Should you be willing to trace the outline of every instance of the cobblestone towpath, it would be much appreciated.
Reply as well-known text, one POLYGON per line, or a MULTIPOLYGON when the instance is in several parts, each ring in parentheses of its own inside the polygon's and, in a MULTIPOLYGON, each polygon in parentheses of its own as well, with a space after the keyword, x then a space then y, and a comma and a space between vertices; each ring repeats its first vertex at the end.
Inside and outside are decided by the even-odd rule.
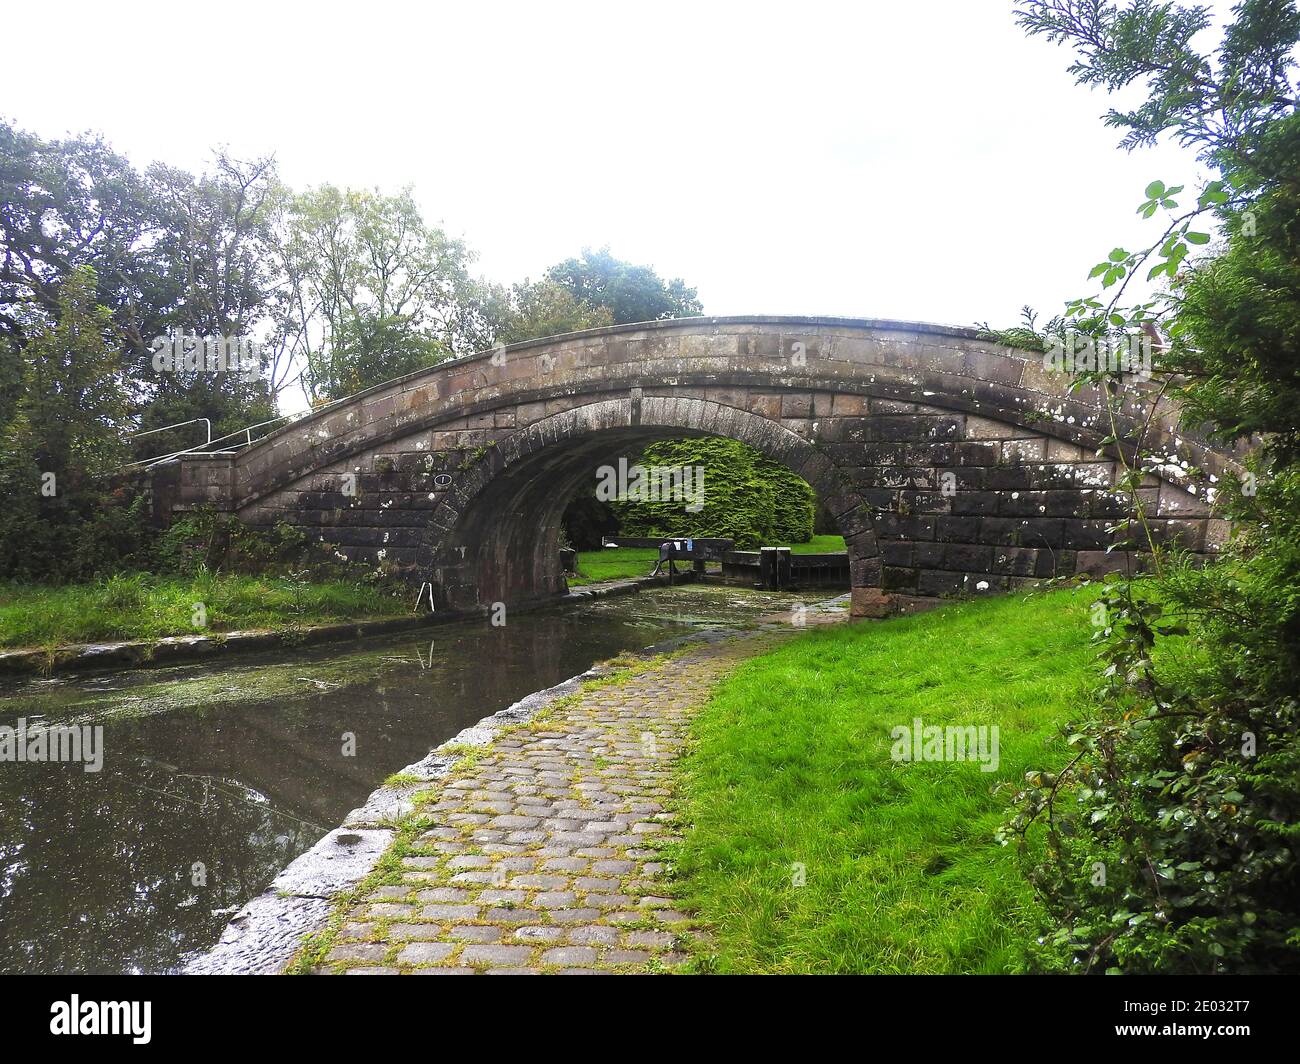
POLYGON ((771 647, 782 635, 769 632, 692 648, 679 656, 655 660, 620 681, 588 686, 535 721, 503 734, 466 769, 429 788, 423 833, 412 838, 388 884, 375 888, 348 912, 332 945, 313 970, 320 973, 381 974, 624 973, 670 971, 686 962, 689 937, 707 934, 676 901, 661 850, 680 836, 681 826, 673 809, 673 774, 694 712, 737 661, 771 647))

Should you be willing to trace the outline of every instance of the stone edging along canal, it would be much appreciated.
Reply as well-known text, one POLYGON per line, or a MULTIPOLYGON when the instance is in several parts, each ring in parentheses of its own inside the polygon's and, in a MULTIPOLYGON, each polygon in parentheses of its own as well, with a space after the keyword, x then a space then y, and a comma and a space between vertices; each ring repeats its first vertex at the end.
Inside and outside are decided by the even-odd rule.
MULTIPOLYGON (((254 630, 167 637, 158 639, 61 646, 53 649, 27 648, 0 651, 0 676, 44 675, 48 673, 148 668, 210 660, 218 656, 344 641, 399 632, 481 617, 483 612, 462 610, 415 616, 315 626, 294 630, 254 630)), ((559 598, 516 609, 518 613, 596 598, 640 592, 644 588, 666 586, 665 578, 645 577, 580 587, 559 598)), ((678 582, 691 582, 696 573, 678 574, 678 582)))
MULTIPOLYGON (((263 893, 252 899, 231 920, 215 947, 186 964, 185 974, 277 974, 283 971, 308 934, 321 929, 331 916, 336 898, 355 887, 372 872, 397 835, 396 823, 414 810, 413 795, 446 776, 462 756, 464 746, 489 747, 505 728, 531 720, 545 708, 579 691, 587 681, 609 675, 617 669, 598 665, 559 684, 533 694, 467 728, 432 750, 426 757, 395 774, 403 783, 379 787, 335 829, 287 866, 263 893)), ((717 629, 685 635, 647 648, 640 653, 649 657, 673 651, 686 644, 726 641, 744 634, 734 629, 717 629)), ((807 607, 809 613, 841 613, 848 596, 840 596, 807 607)))
MULTIPOLYGON (((186 964, 186 974, 279 974, 293 956, 307 934, 323 926, 331 913, 334 898, 358 884, 372 871, 397 834, 393 824, 414 810, 412 795, 445 776, 462 756, 464 746, 488 747, 505 728, 531 720, 546 707, 580 690, 585 682, 608 675, 618 670, 598 665, 556 685, 533 694, 459 732, 418 761, 395 775, 415 779, 395 786, 383 785, 370 795, 364 805, 348 814, 342 826, 330 832, 283 870, 263 893, 250 901, 231 920, 215 948, 186 964)), ((737 634, 723 629, 690 635, 645 649, 647 655, 667 652, 686 642, 717 641, 737 634)))

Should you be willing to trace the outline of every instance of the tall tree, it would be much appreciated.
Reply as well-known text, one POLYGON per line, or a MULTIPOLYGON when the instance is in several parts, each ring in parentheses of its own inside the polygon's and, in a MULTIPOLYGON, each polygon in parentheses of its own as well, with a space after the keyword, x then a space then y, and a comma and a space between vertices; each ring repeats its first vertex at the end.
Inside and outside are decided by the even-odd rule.
POLYGON ((492 328, 483 287, 468 272, 474 258, 465 244, 424 221, 409 189, 395 196, 324 185, 288 200, 284 216, 283 259, 289 295, 278 324, 287 349, 301 366, 304 391, 315 404, 456 355, 488 347, 492 328))
POLYGON ((568 288, 552 280, 544 280, 534 283, 526 280, 511 287, 502 300, 495 336, 497 342, 508 344, 536 338, 552 336, 615 324, 613 315, 607 307, 587 303, 568 288))
MULTIPOLYGON (((15 364, 25 343, 23 310, 40 309, 39 321, 58 314, 61 288, 77 269, 94 270, 97 305, 107 308, 117 329, 120 372, 145 428, 207 416, 221 432, 270 416, 270 387, 232 375, 156 373, 151 364, 151 347, 156 336, 185 330, 212 338, 250 332, 267 320, 276 294, 268 202, 276 183, 271 160, 242 163, 219 151, 212 171, 199 177, 156 164, 144 177, 96 135, 49 142, 0 122, 0 345, 17 357, 0 371, 0 418, 13 410, 20 389, 15 364)), ((138 443, 142 454, 193 444, 192 432, 150 436, 138 443)))
POLYGON ((567 259, 548 270, 547 279, 565 288, 577 299, 586 304, 608 310, 615 325, 672 318, 696 316, 703 312, 695 290, 678 277, 665 282, 652 267, 636 265, 614 258, 606 246, 597 252, 585 247, 580 257, 567 259))
MULTIPOLYGON (((198 176, 157 163, 145 173, 155 237, 151 250, 171 297, 158 328, 173 337, 258 340, 269 331, 270 319, 283 296, 278 270, 274 210, 280 192, 273 158, 245 162, 218 151, 211 171, 198 176)), ((160 371, 153 366, 150 350, 134 356, 129 369, 133 379, 149 381, 148 401, 141 414, 142 431, 207 417, 217 437, 274 417, 274 395, 287 370, 274 362, 251 374, 230 368, 166 366, 160 371)), ((139 449, 152 455, 194 444, 194 429, 155 434, 140 441, 139 449)))
POLYGON ((97 304, 97 279, 91 269, 84 267, 73 270, 59 286, 52 314, 29 306, 20 310, 16 319, 27 341, 22 349, 23 392, 0 436, 0 492, 7 502, 0 512, 0 573, 9 576, 70 578, 89 574, 101 565, 111 565, 135 547, 133 521, 110 505, 109 479, 126 457, 125 431, 130 403, 119 374, 120 338, 109 309, 97 304))
POLYGON ((37 308, 47 316, 58 312, 61 286, 77 268, 90 267, 96 279, 98 304, 109 308, 128 348, 141 354, 161 326, 175 299, 158 257, 150 253, 155 227, 148 187, 125 158, 112 151, 101 138, 90 135, 49 143, 0 121, 0 334, 22 344, 24 319, 22 309, 37 308))

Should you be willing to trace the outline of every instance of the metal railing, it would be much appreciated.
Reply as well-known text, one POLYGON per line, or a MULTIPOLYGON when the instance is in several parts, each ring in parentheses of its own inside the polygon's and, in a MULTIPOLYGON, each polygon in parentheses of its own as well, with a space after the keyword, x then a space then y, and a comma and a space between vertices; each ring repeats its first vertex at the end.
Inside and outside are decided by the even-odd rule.
POLYGON ((317 415, 348 402, 367 391, 373 391, 374 387, 368 387, 346 396, 331 400, 313 409, 285 415, 251 425, 220 437, 212 439, 210 419, 198 418, 128 435, 129 440, 201 422, 207 425, 207 441, 192 447, 129 463, 124 468, 140 466, 147 468, 190 454, 204 453, 219 454, 230 454, 252 445, 263 437, 254 440, 252 434, 253 430, 278 423, 298 420, 317 415), (246 439, 238 445, 207 452, 206 448, 243 435, 246 439))
POLYGON ((127 468, 139 466, 147 468, 190 454, 202 453, 221 454, 231 454, 256 442, 252 434, 254 430, 281 422, 298 419, 302 414, 289 414, 257 423, 213 439, 210 419, 198 418, 132 434, 128 438, 133 439, 193 424, 204 423, 207 427, 207 440, 191 447, 128 463, 127 468), (237 444, 209 451, 208 448, 243 435, 245 440, 237 444))

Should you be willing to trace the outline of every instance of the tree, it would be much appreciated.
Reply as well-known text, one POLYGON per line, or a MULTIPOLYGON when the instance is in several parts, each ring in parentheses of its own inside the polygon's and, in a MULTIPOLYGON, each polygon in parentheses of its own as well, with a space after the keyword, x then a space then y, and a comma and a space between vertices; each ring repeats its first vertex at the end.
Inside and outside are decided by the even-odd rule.
MULTIPOLYGON (((157 336, 184 330, 211 338, 250 333, 268 318, 277 289, 269 225, 269 203, 277 184, 271 159, 244 163, 218 151, 213 171, 199 177, 157 164, 142 176, 97 136, 47 142, 0 122, 0 345, 16 356, 0 373, 0 420, 10 415, 20 392, 15 366, 25 345, 24 311, 40 311, 32 320, 44 321, 58 314, 61 289, 73 272, 84 267, 95 271, 97 304, 108 309, 118 333, 120 370, 144 429, 204 416, 211 420, 219 434, 273 416, 270 382, 245 381, 236 375, 154 372, 150 347, 157 336)), ((194 443, 193 430, 149 436, 138 442, 137 458, 194 443)))
POLYGON ((547 279, 563 287, 583 304, 608 310, 614 325, 700 315, 703 311, 695 290, 679 278, 665 282, 650 266, 639 266, 614 258, 607 247, 595 252, 585 247, 580 258, 567 259, 548 270, 547 279))
POLYGON ((1148 97, 1139 107, 1126 111, 1110 109, 1104 119, 1109 126, 1126 131, 1120 145, 1126 149, 1155 144, 1160 135, 1170 133, 1178 142, 1195 148, 1202 159, 1221 169, 1245 164, 1269 124, 1290 114, 1297 105, 1289 73, 1300 14, 1288 0, 1243 0, 1234 7, 1234 16, 1214 53, 1196 49, 1192 41, 1211 24, 1209 8, 1148 0, 1136 0, 1124 6, 1093 0, 1034 0, 1017 9, 1018 22, 1027 33, 1073 46, 1079 58, 1068 68, 1080 85, 1100 86, 1111 93, 1142 82, 1148 97))
POLYGON ((287 199, 283 221, 283 262, 289 294, 278 323, 285 347, 303 367, 303 388, 314 403, 338 397, 446 358, 483 349, 492 341, 487 290, 468 274, 473 257, 467 246, 424 221, 409 189, 396 196, 324 186, 287 199))
POLYGON ((545 280, 535 283, 525 281, 511 288, 505 297, 496 332, 496 342, 507 344, 606 326, 615 323, 609 308, 586 303, 569 289, 552 280, 545 280))
POLYGON ((1229 171, 1237 204, 1219 212, 1228 237, 1222 251, 1175 280, 1177 341, 1171 353, 1171 365, 1190 383, 1180 390, 1191 423, 1209 423, 1224 442, 1258 438, 1277 467, 1289 467, 1300 458, 1300 239, 1300 118, 1293 115, 1272 124, 1261 136, 1249 161, 1229 171))
POLYGON ((251 329, 261 321, 276 289, 274 208, 279 187, 273 158, 239 161, 224 151, 217 151, 212 171, 198 176, 155 162, 145 174, 158 239, 153 249, 177 294, 166 324, 207 336, 238 334, 251 329))
POLYGON ((448 357, 448 351, 440 342, 416 329, 409 317, 398 314, 379 319, 370 309, 362 309, 343 320, 335 339, 336 349, 342 355, 334 365, 339 395, 353 394, 367 387, 399 377, 437 363, 448 357))
POLYGON ((22 310, 16 320, 27 340, 23 350, 23 393, 0 437, 0 491, 7 502, 0 514, 0 572, 10 577, 71 579, 115 563, 139 547, 137 521, 119 504, 126 501, 109 483, 126 457, 125 431, 130 403, 119 374, 120 338, 109 309, 96 304, 97 280, 92 270, 83 266, 68 275, 55 298, 56 318, 30 307, 22 310))
MULTIPOLYGON (((168 310, 158 320, 159 333, 200 338, 257 340, 283 296, 278 271, 274 211, 280 191, 273 158, 244 162, 218 151, 212 171, 198 176, 156 163, 145 174, 155 238, 150 250, 171 294, 168 310)), ((236 370, 171 366, 160 372, 153 367, 151 350, 133 356, 129 369, 133 379, 148 381, 148 401, 142 408, 141 432, 207 417, 217 438, 275 417, 274 393, 283 386, 288 367, 284 360, 273 360, 252 377, 236 370)), ((194 445, 196 433, 190 428, 145 436, 136 447, 140 458, 194 445)))
POLYGON ((143 354, 176 298, 157 257, 149 252, 154 226, 148 187, 125 158, 113 152, 101 138, 90 135, 49 143, 0 121, 0 291, 0 335, 23 343, 23 322, 47 320, 22 316, 24 309, 41 311, 47 317, 58 313, 61 286, 75 270, 86 266, 95 272, 97 304, 108 307, 128 349, 143 354))
POLYGON ((1300 970, 1300 531, 1300 131, 1290 79, 1291 54, 1300 36, 1300 13, 1281 0, 1242 0, 1214 53, 1194 51, 1191 39, 1208 25, 1205 9, 1138 0, 1123 8, 1087 0, 1025 3, 1019 16, 1027 31, 1074 45, 1080 57, 1071 68, 1079 82, 1117 89, 1142 81, 1148 97, 1134 112, 1109 112, 1128 149, 1170 132, 1221 173, 1186 208, 1179 205, 1183 187, 1151 182, 1138 211, 1163 223, 1160 237, 1140 253, 1118 248, 1092 271, 1115 295, 1071 301, 1068 315, 1088 336, 1149 323, 1169 337, 1157 391, 1140 398, 1113 375, 1087 374, 1079 382, 1099 385, 1111 405, 1176 396, 1188 425, 1228 442, 1249 438, 1257 445, 1246 477, 1216 484, 1216 506, 1238 526, 1220 562, 1203 568, 1145 536, 1141 476, 1163 459, 1145 452, 1142 436, 1127 441, 1136 457, 1119 452, 1134 519, 1129 531, 1153 558, 1154 578, 1117 578, 1098 600, 1103 671, 1095 715, 1080 722, 1068 740, 1077 752, 1062 771, 1030 774, 1009 831, 1024 843, 1028 870, 1052 923, 1035 960, 1050 969, 1131 972, 1295 972, 1300 970), (1123 307, 1124 287, 1150 261, 1146 276, 1167 278, 1167 290, 1138 307, 1123 307), (1227 238, 1199 259, 1189 249, 1212 242, 1192 222, 1217 217, 1227 238))

